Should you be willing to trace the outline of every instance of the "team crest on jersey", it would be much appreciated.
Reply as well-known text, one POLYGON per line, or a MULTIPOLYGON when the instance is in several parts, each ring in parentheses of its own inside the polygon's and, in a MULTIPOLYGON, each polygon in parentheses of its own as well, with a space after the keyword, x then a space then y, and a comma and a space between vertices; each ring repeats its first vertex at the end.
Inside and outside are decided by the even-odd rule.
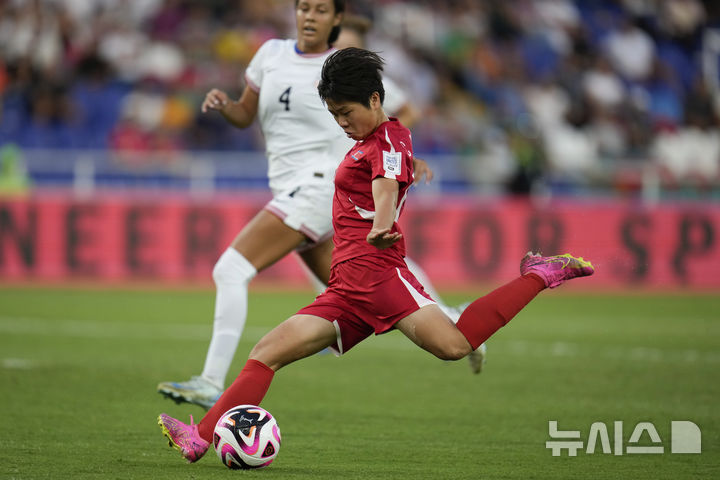
POLYGON ((386 172, 390 174, 397 175, 401 174, 401 164, 402 156, 401 152, 391 152, 383 151, 383 167, 386 172))
POLYGON ((364 152, 361 150, 359 150, 352 154, 351 153, 351 158, 352 158, 356 161, 360 160, 364 155, 364 152))

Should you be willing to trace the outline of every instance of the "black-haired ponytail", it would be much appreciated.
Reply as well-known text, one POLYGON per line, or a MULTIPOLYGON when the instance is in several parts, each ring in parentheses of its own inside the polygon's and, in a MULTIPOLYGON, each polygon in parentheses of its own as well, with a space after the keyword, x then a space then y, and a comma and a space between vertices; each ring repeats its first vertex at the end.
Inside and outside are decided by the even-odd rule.
MULTIPOLYGON (((341 28, 340 24, 333 27, 330 33, 328 40, 328 44, 332 45, 338 38, 341 28)), ((345 0, 334 0, 335 14, 344 13, 345 9, 345 0)))

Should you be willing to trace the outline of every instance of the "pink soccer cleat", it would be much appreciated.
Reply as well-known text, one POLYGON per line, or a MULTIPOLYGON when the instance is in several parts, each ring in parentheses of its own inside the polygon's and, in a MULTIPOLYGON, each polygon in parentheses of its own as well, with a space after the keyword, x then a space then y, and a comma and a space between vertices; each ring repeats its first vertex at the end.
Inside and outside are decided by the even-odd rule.
POLYGON ((533 273, 540 277, 548 288, 554 288, 560 285, 566 281, 578 277, 589 276, 594 273, 594 268, 592 264, 586 261, 581 257, 577 258, 567 254, 555 256, 544 257, 538 254, 528 252, 523 258, 520 265, 520 271, 521 275, 533 273))
POLYGON ((181 452, 182 456, 191 463, 198 461, 204 455, 208 449, 210 444, 200 437, 197 425, 194 424, 192 416, 190 416, 190 425, 185 424, 178 420, 164 413, 159 415, 158 422, 162 429, 163 434, 168 438, 170 446, 181 452))

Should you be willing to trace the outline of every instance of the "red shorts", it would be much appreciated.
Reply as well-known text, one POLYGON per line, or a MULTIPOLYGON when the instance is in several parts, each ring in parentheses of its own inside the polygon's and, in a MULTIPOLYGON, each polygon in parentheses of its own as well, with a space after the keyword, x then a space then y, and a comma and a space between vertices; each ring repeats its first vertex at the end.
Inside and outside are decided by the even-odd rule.
POLYGON ((344 353, 373 333, 378 334, 387 332, 399 321, 424 306, 435 303, 407 267, 402 257, 396 257, 381 254, 355 257, 332 267, 328 288, 311 304, 301 309, 298 313, 318 316, 332 322, 335 326, 337 334, 337 342, 332 347, 338 355, 344 353))

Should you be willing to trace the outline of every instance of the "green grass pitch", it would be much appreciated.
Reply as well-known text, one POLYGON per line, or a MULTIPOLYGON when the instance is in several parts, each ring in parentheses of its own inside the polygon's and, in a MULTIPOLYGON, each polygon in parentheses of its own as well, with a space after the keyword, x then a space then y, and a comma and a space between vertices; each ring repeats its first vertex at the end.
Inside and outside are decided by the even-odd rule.
MULTIPOLYGON (((263 406, 277 417, 284 439, 278 458, 268 469, 244 472, 227 471, 211 450, 199 463, 187 465, 162 437, 155 418, 163 411, 186 419, 189 413, 202 418, 200 407, 175 404, 154 392, 158 381, 184 380, 201 369, 210 336, 214 291, 26 288, 3 286, 0 290, 0 382, 2 421, 0 440, 0 479, 211 479, 222 478, 335 479, 720 479, 720 295, 581 294, 570 289, 545 292, 488 343, 488 362, 482 375, 471 376, 466 361, 443 362, 420 350, 397 332, 369 339, 342 358, 318 354, 277 373, 263 406), (614 442, 614 421, 623 421, 623 446, 627 448, 632 431, 639 422, 652 422, 661 438, 664 454, 602 454, 599 442, 593 455, 585 452, 590 425, 602 421, 614 442), (702 430, 702 454, 670 453, 672 420, 691 420, 702 430), (549 420, 557 420, 560 430, 580 430, 584 448, 574 456, 553 457, 547 446, 549 420)), ((264 332, 312 299, 311 293, 252 291, 248 327, 238 349, 231 376, 238 373, 252 345, 264 332)), ((470 299, 470 295, 447 295, 450 303, 470 299)), ((636 445, 654 446, 647 431, 636 445)))

